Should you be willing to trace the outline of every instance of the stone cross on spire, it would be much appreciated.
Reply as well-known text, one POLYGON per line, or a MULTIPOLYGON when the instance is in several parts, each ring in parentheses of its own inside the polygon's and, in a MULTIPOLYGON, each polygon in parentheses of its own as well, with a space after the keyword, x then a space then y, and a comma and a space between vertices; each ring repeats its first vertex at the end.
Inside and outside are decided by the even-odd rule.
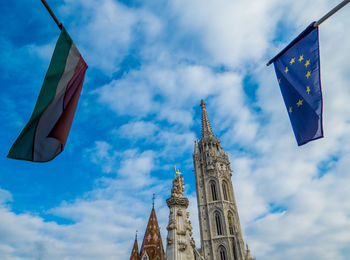
POLYGON ((205 104, 204 100, 201 100, 201 104, 200 105, 202 108, 202 139, 206 137, 214 137, 212 130, 207 113, 205 108, 205 104))

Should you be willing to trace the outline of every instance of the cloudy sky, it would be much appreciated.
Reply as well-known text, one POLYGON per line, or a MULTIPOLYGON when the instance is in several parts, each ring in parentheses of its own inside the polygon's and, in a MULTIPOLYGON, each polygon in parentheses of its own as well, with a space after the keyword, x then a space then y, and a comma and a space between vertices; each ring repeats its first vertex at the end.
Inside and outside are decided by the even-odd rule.
POLYGON ((89 66, 80 100, 65 151, 51 162, 41 164, 7 159, 8 150, 30 117, 60 31, 39 1, 21 0, 0 2, 0 54, 1 110, 2 125, 0 134, 0 255, 3 260, 128 259, 137 229, 140 244, 152 206, 152 193, 156 194, 155 206, 164 241, 169 212, 165 200, 169 198, 174 164, 183 172, 196 244, 200 245, 192 156, 194 141, 200 137, 200 100, 204 98, 214 133, 219 136, 224 149, 230 156, 234 187, 245 240, 258 260, 350 259, 350 50, 350 4, 320 26, 321 75, 324 100, 324 138, 302 146, 297 146, 272 66, 266 67, 265 63, 310 24, 321 17, 339 2, 327 0, 284 0, 175 0, 171 1, 149 0, 122 1, 112 0, 49 0, 51 6, 70 34, 89 66))

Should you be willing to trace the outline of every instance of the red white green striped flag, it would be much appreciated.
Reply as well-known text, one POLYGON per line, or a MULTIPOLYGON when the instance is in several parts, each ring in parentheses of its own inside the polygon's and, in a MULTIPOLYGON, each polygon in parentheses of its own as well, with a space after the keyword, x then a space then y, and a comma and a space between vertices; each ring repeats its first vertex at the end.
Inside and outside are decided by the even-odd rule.
POLYGON ((56 157, 64 148, 69 132, 80 95, 87 67, 87 65, 66 30, 62 27, 61 33, 58 40, 47 72, 37 101, 34 110, 30 119, 11 148, 8 155, 9 158, 25 160, 36 162, 44 162, 49 161, 56 157))

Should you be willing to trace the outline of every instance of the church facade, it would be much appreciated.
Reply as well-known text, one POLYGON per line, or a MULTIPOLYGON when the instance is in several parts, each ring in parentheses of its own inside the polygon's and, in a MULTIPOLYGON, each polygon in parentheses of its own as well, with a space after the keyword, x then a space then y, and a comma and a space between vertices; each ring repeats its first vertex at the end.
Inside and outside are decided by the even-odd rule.
POLYGON ((202 120, 201 139, 195 142, 193 158, 196 184, 199 223, 200 227, 201 248, 197 250, 192 234, 192 227, 188 217, 187 207, 189 202, 184 196, 183 178, 180 172, 176 171, 170 198, 166 201, 169 208, 169 223, 167 227, 166 254, 164 251, 158 225, 156 218, 155 212, 153 207, 140 252, 138 251, 137 240, 135 241, 130 260, 161 260, 165 259, 170 260, 254 260, 248 247, 245 247, 231 178, 232 172, 228 156, 223 150, 221 146, 218 138, 214 136, 209 120, 204 101, 201 101, 202 115, 202 120), (152 248, 152 253, 146 252, 145 247, 146 243, 149 248, 152 248), (154 233, 150 234, 149 231, 155 226, 154 233))

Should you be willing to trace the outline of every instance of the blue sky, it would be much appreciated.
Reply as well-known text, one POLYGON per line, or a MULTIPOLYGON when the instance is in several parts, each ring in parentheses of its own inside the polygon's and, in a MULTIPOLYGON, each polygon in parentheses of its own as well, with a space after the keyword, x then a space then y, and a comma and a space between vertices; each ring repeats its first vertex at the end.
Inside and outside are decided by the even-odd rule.
POLYGON ((174 164, 185 174, 186 194, 190 201, 189 209, 197 247, 200 243, 192 159, 194 142, 200 135, 200 100, 204 98, 213 130, 231 159, 232 177, 244 237, 256 259, 350 259, 350 205, 347 200, 350 196, 350 134, 350 66, 349 5, 320 26, 321 73, 324 101, 324 138, 301 147, 297 147, 272 66, 266 68, 265 63, 313 21, 318 19, 337 4, 332 0, 299 1, 255 0, 248 1, 206 0, 145 1, 81 0, 48 1, 70 34, 89 66, 80 100, 67 144, 63 153, 49 163, 38 164, 7 159, 6 154, 31 114, 51 57, 59 31, 40 1, 21 0, 0 2, 0 64, 2 130, 0 134, 0 255, 5 259, 128 259, 136 229, 142 237, 152 205, 152 193, 156 194, 155 206, 164 241, 169 213, 165 201, 169 197, 174 164))

